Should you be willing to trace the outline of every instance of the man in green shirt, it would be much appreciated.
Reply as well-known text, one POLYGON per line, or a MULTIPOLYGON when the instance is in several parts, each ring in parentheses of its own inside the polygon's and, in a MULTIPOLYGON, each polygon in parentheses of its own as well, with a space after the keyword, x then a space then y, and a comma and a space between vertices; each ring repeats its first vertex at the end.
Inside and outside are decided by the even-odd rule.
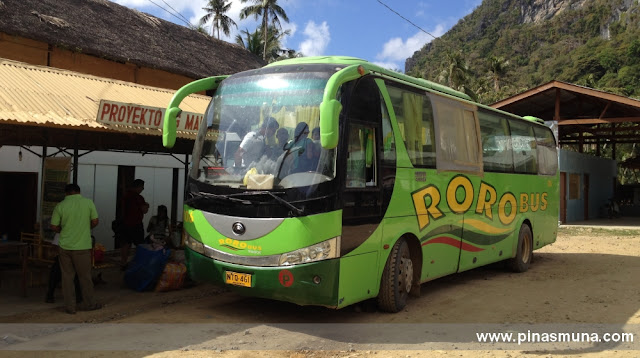
POLYGON ((59 244, 59 261, 62 274, 62 285, 65 304, 67 313, 75 315, 76 307, 74 278, 77 273, 82 292, 83 301, 80 310, 92 310, 99 309, 103 306, 95 302, 93 285, 91 273, 92 266, 91 259, 92 240, 91 229, 98 225, 98 214, 94 203, 90 200, 81 196, 79 186, 75 184, 68 184, 65 188, 65 199, 56 205, 51 218, 51 227, 54 232, 60 233, 59 244))

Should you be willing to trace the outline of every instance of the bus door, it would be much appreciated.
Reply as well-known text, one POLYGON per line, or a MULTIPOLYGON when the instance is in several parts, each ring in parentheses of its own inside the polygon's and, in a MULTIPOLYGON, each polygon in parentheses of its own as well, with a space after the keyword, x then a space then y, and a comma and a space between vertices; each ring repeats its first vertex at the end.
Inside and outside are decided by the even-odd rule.
POLYGON ((446 203, 446 191, 447 185, 454 173, 438 171, 436 167, 436 159, 440 136, 436 130, 433 104, 430 96, 426 91, 389 81, 384 81, 397 125, 397 142, 398 146, 396 183, 398 192, 403 194, 394 196, 393 213, 385 219, 386 230, 393 236, 409 231, 417 236, 422 252, 422 265, 413 264, 419 268, 422 282, 457 272, 460 253, 460 239, 462 228, 457 221, 457 215, 452 215, 446 203))
POLYGON ((340 298, 345 300, 341 304, 372 296, 376 289, 378 277, 373 274, 377 269, 378 251, 382 233, 381 223, 384 212, 383 187, 381 180, 381 146, 382 134, 380 93, 374 79, 369 76, 347 86, 343 95, 343 114, 342 118, 340 152, 338 167, 344 169, 339 177, 341 181, 341 198, 343 214, 342 223, 340 282, 340 298))
POLYGON ((486 249, 485 241, 490 235, 477 235, 479 231, 486 227, 485 221, 478 220, 476 199, 483 175, 482 157, 479 124, 477 116, 477 108, 471 104, 432 94, 430 97, 433 104, 437 135, 436 140, 436 166, 439 173, 447 179, 447 184, 441 187, 442 198, 446 203, 449 219, 445 221, 451 227, 449 238, 457 240, 459 244, 458 272, 474 267, 479 266, 477 255, 486 249))

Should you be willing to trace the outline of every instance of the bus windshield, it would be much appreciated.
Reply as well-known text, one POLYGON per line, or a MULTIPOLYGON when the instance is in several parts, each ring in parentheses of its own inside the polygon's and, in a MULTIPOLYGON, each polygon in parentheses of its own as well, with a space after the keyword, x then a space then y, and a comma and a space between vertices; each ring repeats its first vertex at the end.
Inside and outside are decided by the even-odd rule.
POLYGON ((208 107, 194 146, 192 166, 190 172, 192 179, 212 185, 223 185, 227 187, 265 190, 307 186, 319 184, 335 178, 335 149, 327 150, 320 146, 319 108, 326 83, 332 73, 328 71, 306 72, 267 71, 263 69, 241 73, 225 79, 217 90, 208 107))

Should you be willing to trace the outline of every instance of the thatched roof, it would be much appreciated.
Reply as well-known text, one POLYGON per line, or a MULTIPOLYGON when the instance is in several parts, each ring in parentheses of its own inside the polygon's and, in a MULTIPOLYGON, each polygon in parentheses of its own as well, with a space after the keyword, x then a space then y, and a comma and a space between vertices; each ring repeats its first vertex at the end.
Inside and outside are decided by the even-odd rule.
POLYGON ((262 60, 239 46, 215 39, 196 31, 120 5, 106 0, 0 0, 0 32, 45 42, 63 48, 120 62, 128 62, 146 67, 159 69, 193 78, 201 78, 215 75, 230 74, 263 66, 262 60))

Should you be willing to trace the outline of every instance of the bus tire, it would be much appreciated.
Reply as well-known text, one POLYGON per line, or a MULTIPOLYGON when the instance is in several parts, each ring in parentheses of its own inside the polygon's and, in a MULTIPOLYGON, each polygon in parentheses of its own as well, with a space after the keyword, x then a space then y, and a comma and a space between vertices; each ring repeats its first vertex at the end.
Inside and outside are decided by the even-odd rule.
POLYGON ((400 311, 406 306, 407 300, 413 284, 413 263, 411 259, 409 247, 405 239, 400 238, 393 247, 387 261, 382 275, 380 291, 378 297, 378 306, 381 310, 394 313, 400 311))
POLYGON ((529 226, 525 224, 523 224, 520 229, 518 237, 518 242, 516 256, 508 260, 508 265, 511 270, 515 272, 523 272, 527 271, 531 262, 533 255, 533 237, 532 232, 529 226))

